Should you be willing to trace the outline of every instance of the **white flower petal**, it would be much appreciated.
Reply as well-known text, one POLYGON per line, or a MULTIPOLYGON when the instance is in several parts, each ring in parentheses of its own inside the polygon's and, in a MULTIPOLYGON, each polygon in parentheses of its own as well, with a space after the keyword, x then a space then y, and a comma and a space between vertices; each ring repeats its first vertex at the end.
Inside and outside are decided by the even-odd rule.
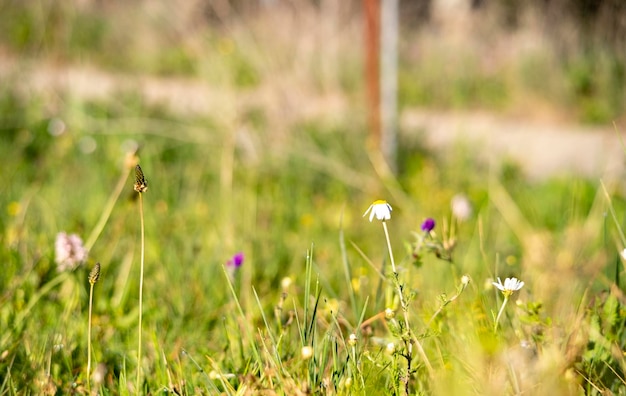
POLYGON ((363 217, 364 217, 371 211, 370 217, 369 219, 370 223, 372 221, 374 212, 373 213, 372 207, 373 209, 373 204, 368 207, 368 209, 364 212, 363 217))
POLYGON ((503 285, 500 278, 498 278, 498 283, 493 282, 494 287, 495 286, 504 293, 509 295, 516 291, 520 290, 524 285, 525 283, 514 277, 512 278, 506 278, 503 285))
POLYGON ((390 204, 383 200, 377 200, 367 209, 363 216, 365 216, 369 213, 370 214, 369 218, 370 222, 373 221, 373 218, 376 217, 376 219, 383 221, 391 219, 391 214, 392 208, 390 204))
POLYGON ((492 282, 493 285, 499 289, 499 290, 504 291, 504 286, 503 286, 500 278, 498 276, 498 282, 492 282))

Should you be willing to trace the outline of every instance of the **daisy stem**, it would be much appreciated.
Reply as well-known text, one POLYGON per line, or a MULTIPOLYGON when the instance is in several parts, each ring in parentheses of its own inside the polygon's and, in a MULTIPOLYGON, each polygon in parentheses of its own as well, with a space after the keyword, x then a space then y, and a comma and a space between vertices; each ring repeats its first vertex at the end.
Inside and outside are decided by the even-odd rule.
POLYGON ((509 297, 507 296, 505 296, 504 300, 497 316, 496 319, 494 326, 494 333, 497 333, 497 330, 500 318, 508 301, 509 297))
POLYGON ((433 369, 429 361, 421 344, 415 335, 412 334, 410 327, 408 311, 408 305, 405 300, 403 294, 403 288, 400 283, 391 246, 389 234, 386 222, 382 220, 382 223, 385 235, 393 273, 393 282, 397 290, 404 318, 406 330, 408 337, 408 343, 406 338, 404 341, 407 346, 407 350, 409 357, 412 355, 412 345, 411 341, 416 345, 421 356, 432 378, 433 375, 433 369))
POLYGON ((141 219, 141 248, 140 271, 139 300, 139 312, 138 335, 137 370, 137 394, 140 394, 141 372, 141 366, 142 332, 142 324, 143 290, 144 266, 144 255, 145 249, 144 228, 143 203, 143 194, 139 192, 140 221, 141 219))
MULTIPOLYGON (((382 223, 385 235, 391 263, 392 267, 393 274, 397 274, 394 258, 392 251, 387 225, 385 221, 382 221, 382 223)), ((400 295, 400 299, 402 300, 402 295, 400 295)))

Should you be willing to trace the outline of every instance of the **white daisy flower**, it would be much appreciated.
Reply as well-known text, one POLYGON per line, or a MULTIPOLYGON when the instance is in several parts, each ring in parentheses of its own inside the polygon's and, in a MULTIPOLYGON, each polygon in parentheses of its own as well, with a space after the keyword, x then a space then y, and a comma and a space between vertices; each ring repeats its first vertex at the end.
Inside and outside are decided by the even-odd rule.
POLYGON ((500 290, 504 295, 508 297, 516 291, 520 290, 524 286, 524 282, 519 280, 515 277, 511 278, 505 278, 504 285, 498 276, 498 282, 492 282, 492 284, 500 290))
POLYGON ((369 207, 364 214, 363 217, 370 213, 369 221, 372 222, 373 218, 375 217, 379 220, 383 221, 390 220, 391 216, 392 207, 384 200, 375 200, 369 207))

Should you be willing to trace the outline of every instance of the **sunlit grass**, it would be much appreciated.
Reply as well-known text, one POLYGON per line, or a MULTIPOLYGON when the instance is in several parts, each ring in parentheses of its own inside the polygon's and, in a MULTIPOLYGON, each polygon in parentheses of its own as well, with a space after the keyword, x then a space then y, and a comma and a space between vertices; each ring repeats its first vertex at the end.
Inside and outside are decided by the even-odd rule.
MULTIPOLYGON (((60 92, 42 94, 3 85, 0 98, 0 395, 93 393, 108 394, 367 394, 605 394, 622 390, 626 379, 624 286, 624 195, 620 184, 564 177, 530 185, 514 165, 499 167, 475 163, 473 150, 452 150, 444 155, 428 152, 414 135, 401 134, 399 174, 394 179, 373 165, 378 157, 366 149, 366 129, 357 103, 336 111, 335 102, 314 104, 334 111, 328 118, 312 117, 304 100, 293 102, 302 92, 344 90, 350 100, 361 90, 357 40, 363 32, 354 19, 319 29, 315 12, 265 16, 290 25, 291 30, 264 23, 252 26, 240 21, 222 26, 228 37, 201 30, 190 36, 156 23, 153 45, 144 44, 139 34, 120 44, 122 28, 150 17, 141 12, 111 23, 120 28, 107 30, 100 14, 74 19, 66 8, 60 17, 19 6, 20 15, 1 14, 15 47, 36 56, 41 47, 71 61, 85 57, 116 71, 188 76, 228 89, 202 115, 174 114, 127 87, 104 100, 88 100, 60 92), (90 260, 72 272, 57 273, 53 239, 62 230, 85 237, 90 260), (150 199, 144 201, 126 180, 139 155, 150 174, 150 199), (381 197, 393 204, 393 220, 374 226, 361 216, 366 206, 381 197), (504 298, 492 283, 498 278, 518 277, 525 287, 504 298), (463 196, 474 206, 470 215, 458 215, 450 203, 463 196), (281 81, 273 91, 243 96, 268 78, 281 81), (95 289, 88 272, 98 261, 105 275, 95 289), (236 251, 246 255, 241 267, 224 267, 236 251), (420 225, 426 217, 437 223, 426 232, 420 225), (166 38, 173 30, 185 43, 166 38), (290 36, 292 29, 307 30, 307 34, 290 36), (272 41, 272 49, 258 44, 272 41)), ((400 105, 504 110, 518 101, 547 93, 554 102, 574 100, 579 118, 598 123, 621 111, 620 60, 574 59, 565 70, 541 52, 525 63, 484 71, 482 58, 427 47, 418 61, 409 58, 400 73, 400 105)))
POLYGON ((51 136, 43 120, 25 121, 4 135, 0 149, 5 165, 1 174, 2 272, 0 276, 0 395, 83 392, 90 387, 102 394, 130 394, 141 389, 184 394, 249 392, 367 394, 505 394, 536 391, 566 394, 620 389, 624 384, 623 270, 621 226, 625 202, 616 187, 582 180, 558 180, 532 185, 513 172, 499 177, 467 174, 471 159, 451 163, 423 151, 419 159, 403 154, 405 172, 390 186, 377 179, 364 150, 362 132, 356 131, 335 146, 323 122, 281 143, 252 137, 256 158, 242 142, 214 129, 209 140, 194 129, 206 120, 188 118, 182 135, 149 135, 152 124, 135 123, 136 132, 92 133, 98 149, 84 153, 77 143, 87 135, 71 126, 84 115, 75 109, 63 134, 51 136), (136 149, 138 140, 142 161, 151 172, 151 199, 145 201, 145 261, 145 284, 146 298, 141 309, 137 306, 139 275, 136 264, 139 250, 136 194, 130 185, 118 192, 120 178, 127 179, 128 159, 136 149), (53 240, 60 230, 90 237, 89 262, 71 273, 56 273, 53 240), (393 217, 382 230, 361 216, 365 207, 383 195, 393 206, 393 217), (497 277, 516 277, 526 283, 505 305, 493 283, 497 277), (465 193, 474 207, 470 218, 454 217, 450 201, 459 193, 465 193), (107 276, 100 277, 91 308, 88 272, 99 261, 107 276), (135 360, 133 335, 143 314, 143 348, 135 360), (242 266, 224 271, 224 265, 236 251, 246 254, 242 266), (135 384, 133 374, 143 360, 142 386, 135 384), (436 221, 425 229, 420 225, 428 216, 436 221), (230 146, 229 157, 218 150, 230 146))

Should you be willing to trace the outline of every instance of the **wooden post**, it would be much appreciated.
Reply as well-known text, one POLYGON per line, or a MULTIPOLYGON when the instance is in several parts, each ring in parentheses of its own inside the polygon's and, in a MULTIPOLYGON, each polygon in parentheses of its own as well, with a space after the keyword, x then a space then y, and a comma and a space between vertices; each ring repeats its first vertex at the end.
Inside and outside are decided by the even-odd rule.
POLYGON ((379 67, 380 51, 380 0, 363 0, 363 5, 365 21, 365 74, 367 93, 367 110, 370 130, 369 147, 375 150, 379 150, 381 146, 380 100, 380 71, 379 67))
POLYGON ((368 144, 374 159, 374 165, 380 174, 391 176, 397 172, 397 53, 399 0, 363 0, 365 23, 365 47, 366 51, 365 68, 365 73, 367 93, 367 108, 370 133, 368 144))

